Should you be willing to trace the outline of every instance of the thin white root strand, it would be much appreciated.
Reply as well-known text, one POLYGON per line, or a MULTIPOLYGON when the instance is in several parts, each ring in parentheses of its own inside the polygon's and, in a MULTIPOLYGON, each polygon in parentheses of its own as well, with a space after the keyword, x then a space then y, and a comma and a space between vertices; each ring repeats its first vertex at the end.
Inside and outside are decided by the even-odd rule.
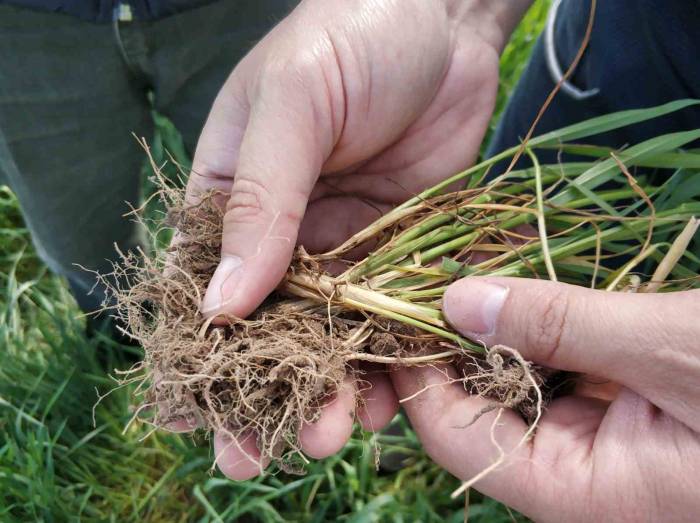
POLYGON ((499 456, 496 461, 469 480, 462 483, 462 485, 451 494, 451 498, 455 498, 470 488, 476 483, 495 470, 504 463, 509 456, 513 454, 529 441, 537 427, 542 416, 543 404, 543 398, 540 388, 529 369, 529 365, 517 351, 507 346, 500 345, 492 348, 492 350, 504 351, 513 357, 522 367, 525 375, 530 382, 535 391, 537 399, 536 406, 536 416, 533 422, 518 443, 509 453, 505 453, 496 440, 495 435, 495 429, 502 414, 504 409, 500 408, 496 417, 491 427, 491 441, 499 452, 499 456))
POLYGON ((460 383, 464 381, 463 379, 455 378, 449 378, 448 381, 437 383, 431 384, 424 387, 411 395, 406 397, 399 400, 399 403, 402 404, 416 398, 431 388, 442 387, 456 383, 460 383))
POLYGON ((505 460, 507 456, 503 449, 497 441, 495 437, 495 428, 497 427, 504 410, 502 407, 498 409, 497 414, 492 424, 490 431, 490 437, 491 441, 497 449, 499 453, 497 460, 468 481, 465 482, 451 494, 451 498, 455 498, 472 487, 477 482, 500 466, 505 460))

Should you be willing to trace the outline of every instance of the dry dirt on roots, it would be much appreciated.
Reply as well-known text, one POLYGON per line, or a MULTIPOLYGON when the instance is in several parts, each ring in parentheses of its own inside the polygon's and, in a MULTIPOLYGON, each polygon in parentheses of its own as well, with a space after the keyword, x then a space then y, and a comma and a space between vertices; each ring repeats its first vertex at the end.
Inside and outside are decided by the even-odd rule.
MULTIPOLYGON (((137 414, 162 428, 179 419, 210 431, 226 431, 231 437, 255 432, 262 455, 291 471, 299 470, 299 432, 302 424, 317 420, 322 404, 332 399, 350 368, 350 362, 378 358, 409 362, 412 354, 429 352, 439 344, 436 338, 395 323, 335 307, 303 305, 303 300, 273 296, 248 320, 232 318, 227 326, 214 326, 199 314, 201 299, 220 258, 222 215, 211 194, 194 207, 185 204, 182 191, 163 187, 161 195, 169 212, 162 226, 179 231, 169 250, 151 257, 142 252, 125 254, 114 274, 103 277, 112 291, 110 304, 125 332, 144 346, 145 358, 138 366, 124 373, 124 380, 139 382, 137 414), (358 336, 367 331, 368 317, 371 321, 371 334, 358 336)), ((530 420, 536 400, 530 376, 536 375, 538 385, 543 382, 534 368, 502 351, 491 351, 485 358, 467 354, 464 361, 465 385, 469 391, 494 399, 494 406, 516 407, 530 420)))

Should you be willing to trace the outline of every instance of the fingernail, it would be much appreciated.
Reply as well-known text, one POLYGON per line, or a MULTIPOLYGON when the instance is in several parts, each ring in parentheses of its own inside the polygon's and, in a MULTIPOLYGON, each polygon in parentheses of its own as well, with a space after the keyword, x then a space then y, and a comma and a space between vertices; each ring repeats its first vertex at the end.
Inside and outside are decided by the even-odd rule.
POLYGON ((477 279, 465 278, 453 284, 446 291, 443 298, 443 312, 447 320, 457 331, 476 339, 494 334, 500 312, 508 294, 508 288, 477 279))
POLYGON ((237 256, 225 255, 215 271, 201 304, 200 311, 206 317, 214 315, 218 313, 230 303, 233 291, 238 282, 238 273, 242 263, 241 258, 237 256))

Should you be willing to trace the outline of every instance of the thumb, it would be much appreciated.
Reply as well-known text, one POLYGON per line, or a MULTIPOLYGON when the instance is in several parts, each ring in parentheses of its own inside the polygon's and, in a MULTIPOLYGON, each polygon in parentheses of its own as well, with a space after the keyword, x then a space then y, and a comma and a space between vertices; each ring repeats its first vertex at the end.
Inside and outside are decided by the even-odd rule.
POLYGON ((443 310, 447 320, 458 331, 489 346, 503 344, 517 349, 525 358, 549 367, 601 376, 623 384, 652 400, 666 403, 674 396, 697 397, 700 388, 697 384, 697 372, 689 372, 700 367, 700 350, 697 344, 700 334, 700 291, 653 294, 618 293, 587 289, 563 283, 519 278, 474 277, 463 279, 451 285, 444 294, 443 310))
MULTIPOLYGON (((309 197, 327 152, 316 135, 323 131, 323 126, 315 124, 315 117, 310 97, 299 84, 294 84, 290 90, 281 77, 271 81, 259 81, 239 150, 236 169, 224 216, 221 261, 213 276, 201 305, 201 312, 206 316, 230 315, 244 317, 254 310, 279 283, 287 270, 295 247, 298 231, 309 197)), ((217 135, 217 130, 208 130, 217 135)))

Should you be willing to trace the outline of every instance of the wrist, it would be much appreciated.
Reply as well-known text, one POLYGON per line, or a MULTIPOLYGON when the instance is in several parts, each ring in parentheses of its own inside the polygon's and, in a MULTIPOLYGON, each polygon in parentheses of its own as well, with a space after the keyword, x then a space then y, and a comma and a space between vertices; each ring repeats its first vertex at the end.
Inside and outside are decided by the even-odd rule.
POLYGON ((533 2, 533 0, 443 0, 446 6, 448 14, 457 24, 465 24, 469 25, 498 50, 499 54, 503 50, 515 28, 533 2))

